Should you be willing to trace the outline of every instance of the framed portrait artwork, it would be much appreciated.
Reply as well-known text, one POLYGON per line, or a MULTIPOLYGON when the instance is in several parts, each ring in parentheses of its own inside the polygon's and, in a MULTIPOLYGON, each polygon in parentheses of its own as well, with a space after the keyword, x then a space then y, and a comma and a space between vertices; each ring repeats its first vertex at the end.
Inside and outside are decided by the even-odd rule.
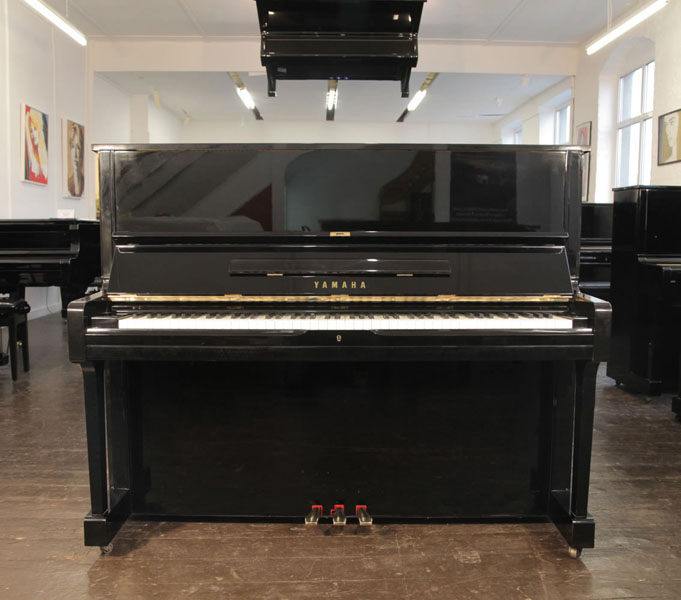
POLYGON ((669 164, 681 161, 681 129, 680 125, 681 115, 681 109, 676 110, 659 116, 658 145, 658 165, 662 165, 669 164))
POLYGON ((21 149, 21 158, 23 181, 44 185, 48 185, 48 115, 28 105, 23 104, 21 110, 21 134, 22 138, 21 149))
POLYGON ((81 198, 84 190, 84 126, 75 122, 66 119, 62 119, 62 191, 64 197, 77 198, 81 198))
POLYGON ((576 145, 591 146, 591 127, 592 123, 590 121, 581 124, 577 126, 576 135, 576 145))

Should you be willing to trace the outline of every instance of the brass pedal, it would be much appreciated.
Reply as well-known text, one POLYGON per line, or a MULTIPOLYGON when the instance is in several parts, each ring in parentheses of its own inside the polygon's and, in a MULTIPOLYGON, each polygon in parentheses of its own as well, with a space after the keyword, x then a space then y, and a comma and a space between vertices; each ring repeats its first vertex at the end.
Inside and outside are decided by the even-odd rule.
POLYGON ((373 524, 373 519, 367 510, 367 505, 356 505, 356 515, 358 519, 359 526, 369 526, 373 524))
POLYGON ((305 518, 305 525, 318 525, 320 517, 323 513, 323 505, 312 505, 311 510, 305 518))
POLYGON ((347 518, 345 513, 345 509, 344 505, 336 504, 331 512, 333 526, 344 526, 347 522, 347 518))

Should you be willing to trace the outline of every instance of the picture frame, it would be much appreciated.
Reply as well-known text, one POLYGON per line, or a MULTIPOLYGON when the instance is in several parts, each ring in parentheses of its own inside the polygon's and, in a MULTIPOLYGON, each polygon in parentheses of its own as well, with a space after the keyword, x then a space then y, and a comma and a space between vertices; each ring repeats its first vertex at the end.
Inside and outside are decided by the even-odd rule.
POLYGON ((41 185, 48 186, 48 151, 49 129, 49 118, 47 114, 27 104, 21 104, 21 158, 22 180, 26 182, 41 185))
POLYGON ((66 119, 62 119, 62 197, 78 199, 82 198, 85 186, 84 153, 85 130, 84 126, 76 122, 66 119))
POLYGON ((658 120, 658 158, 657 165, 663 165, 672 164, 681 161, 681 108, 661 115, 658 120))
POLYGON ((591 134, 592 122, 588 121, 581 124, 577 126, 575 140, 576 138, 576 145, 587 146, 591 146, 591 134))

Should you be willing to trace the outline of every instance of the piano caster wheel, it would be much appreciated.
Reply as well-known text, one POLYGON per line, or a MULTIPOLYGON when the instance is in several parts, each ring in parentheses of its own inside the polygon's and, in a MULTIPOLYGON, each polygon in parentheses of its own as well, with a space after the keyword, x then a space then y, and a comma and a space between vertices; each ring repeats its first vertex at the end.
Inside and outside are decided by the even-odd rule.
POLYGON ((580 548, 576 548, 568 546, 568 553, 570 557, 571 558, 576 559, 580 558, 582 553, 582 549, 580 548))
POLYGON ((113 543, 110 543, 104 546, 100 546, 100 553, 103 555, 107 555, 111 553, 113 551, 114 547, 113 543))

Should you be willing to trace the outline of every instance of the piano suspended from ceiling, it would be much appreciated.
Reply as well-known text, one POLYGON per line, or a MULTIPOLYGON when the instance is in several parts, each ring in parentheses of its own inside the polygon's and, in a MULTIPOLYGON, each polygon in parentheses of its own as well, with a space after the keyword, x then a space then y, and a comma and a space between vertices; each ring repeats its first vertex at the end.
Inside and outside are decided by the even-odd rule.
POLYGON ((85 519, 85 544, 107 547, 127 517, 287 521, 317 523, 377 522, 553 520, 575 555, 594 544, 594 522, 587 510, 596 369, 607 353, 610 305, 578 292, 582 149, 558 147, 352 145, 98 146, 103 231, 103 291, 69 306, 70 359, 83 367, 92 509, 85 519))

